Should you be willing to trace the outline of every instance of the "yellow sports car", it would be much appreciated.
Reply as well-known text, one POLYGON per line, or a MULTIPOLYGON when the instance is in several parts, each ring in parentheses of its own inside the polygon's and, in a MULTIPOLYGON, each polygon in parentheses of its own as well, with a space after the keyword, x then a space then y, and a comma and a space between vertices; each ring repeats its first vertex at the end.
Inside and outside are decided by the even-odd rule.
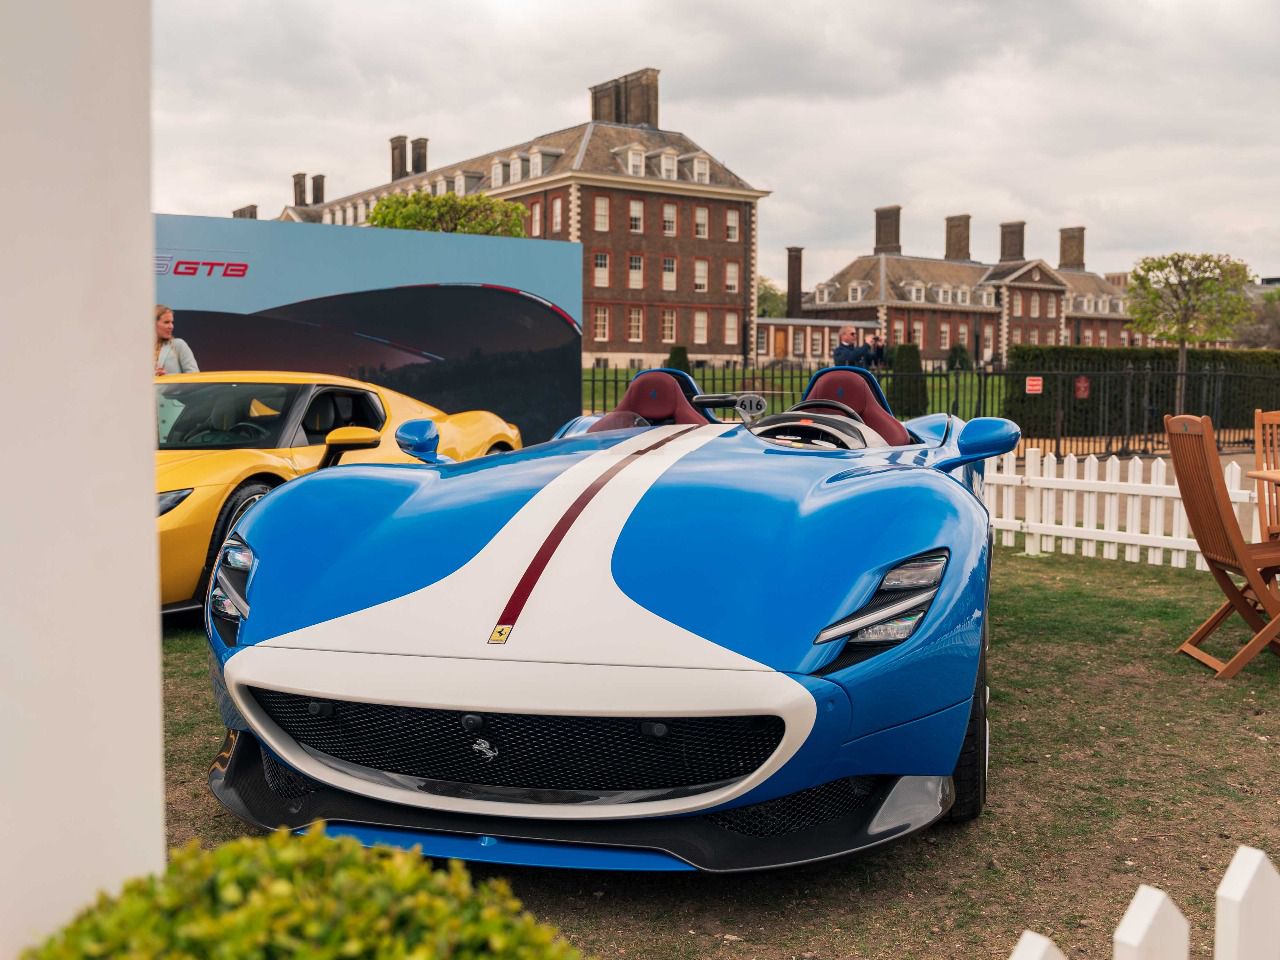
POLYGON ((202 601, 212 558, 239 517, 272 488, 301 475, 338 462, 418 463, 399 449, 394 436, 398 426, 409 419, 433 419, 439 430, 439 452, 457 461, 521 447, 520 430, 489 411, 473 411, 451 414, 380 386, 336 376, 285 372, 223 372, 163 376, 155 379, 158 433, 156 461, 157 521, 160 540, 162 611, 169 612, 198 606, 202 601))

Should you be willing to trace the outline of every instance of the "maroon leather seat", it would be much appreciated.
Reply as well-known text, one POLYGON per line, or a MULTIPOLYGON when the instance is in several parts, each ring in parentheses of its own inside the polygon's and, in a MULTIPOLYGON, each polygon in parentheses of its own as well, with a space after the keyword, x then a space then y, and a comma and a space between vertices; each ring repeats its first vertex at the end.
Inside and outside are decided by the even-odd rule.
MULTIPOLYGON (((909 434, 903 425, 884 410, 875 397, 865 379, 860 375, 848 370, 831 370, 820 375, 805 396, 805 400, 831 400, 839 402, 853 409, 869 427, 881 436, 892 446, 909 445, 912 441, 909 434)), ((838 408, 833 408, 833 413, 839 413, 838 408)))
POLYGON ((638 375, 631 383, 615 410, 607 414, 589 428, 588 433, 637 426, 637 416, 652 425, 680 424, 691 425, 706 425, 710 420, 690 404, 677 380, 667 373, 652 371, 638 375))

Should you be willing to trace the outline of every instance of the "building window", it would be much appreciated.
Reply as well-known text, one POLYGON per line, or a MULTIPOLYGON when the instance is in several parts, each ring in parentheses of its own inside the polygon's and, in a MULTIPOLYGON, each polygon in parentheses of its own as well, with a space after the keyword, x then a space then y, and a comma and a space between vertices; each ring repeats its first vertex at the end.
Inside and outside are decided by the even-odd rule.
POLYGON ((1093 346, 1093 332, 1090 328, 1083 331, 1083 346, 1093 346))
POLYGON ((540 201, 534 201, 530 207, 530 235, 534 237, 539 237, 542 233, 541 215, 542 213, 542 205, 540 201))
POLYGON ((801 330, 794 330, 792 338, 792 352, 794 356, 800 358, 805 356, 805 343, 804 332, 801 330))
POLYGON ((1108 334, 1105 329, 1098 332, 1098 346, 1104 348, 1108 346, 1108 334))
POLYGON ((694 177, 693 178, 696 183, 709 184, 709 161, 705 158, 695 158, 693 164, 694 177))
POLYGON ((501 161, 496 160, 492 163, 490 179, 492 187, 498 187, 502 186, 503 180, 503 166, 501 161))
POLYGON ((924 298, 924 286, 917 284, 910 287, 908 291, 909 299, 914 302, 923 302, 924 298))
POLYGON ((814 357, 818 357, 822 355, 822 343, 823 335, 821 331, 812 331, 810 341, 810 355, 814 357))
POLYGON ((695 263, 694 292, 707 292, 708 288, 708 260, 697 259, 695 263))
POLYGON ((1029 343, 1032 345, 1039 345, 1039 332, 1038 328, 1032 328, 1029 332, 1029 343))
POLYGON ((695 207, 695 237, 699 239, 707 239, 709 236, 709 212, 707 207, 695 207))
POLYGON ((1046 316, 1050 319, 1056 318, 1057 312, 1057 297, 1051 294, 1046 296, 1046 316))
POLYGON ((994 305, 994 291, 990 289, 984 289, 981 293, 981 302, 983 306, 990 307, 994 305))
POLYGON ((540 152, 535 151, 530 154, 529 169, 529 175, 530 179, 542 176, 542 156, 540 152))
POLYGON ((1121 347, 1129 347, 1129 335, 1127 331, 1121 331, 1120 336, 1121 347))
POLYGON ((669 308, 663 308, 661 315, 661 334, 662 342, 667 343, 674 343, 676 338, 676 313, 675 309, 669 308))
POLYGON ((830 288, 824 284, 817 285, 815 292, 815 299, 817 303, 822 304, 828 303, 830 299, 830 288))
POLYGON ((1011 334, 1011 340, 1014 345, 1019 345, 1022 341, 1022 328, 1019 326, 1012 329, 1011 334))
POLYGON ((1012 293, 1011 308, 1012 315, 1020 318, 1023 314, 1023 300, 1021 292, 1016 291, 1012 293))
POLYGON ((898 344, 904 342, 905 336, 905 325, 904 321, 898 320, 893 322, 893 340, 894 344, 898 344))
POLYGON ((607 341, 609 337, 609 308, 606 306, 595 306, 593 313, 593 333, 595 341, 607 341))
POLYGON ((629 342, 639 342, 643 340, 643 308, 639 307, 629 307, 628 313, 627 338, 629 342))
POLYGON ((607 232, 609 229, 609 198, 606 196, 597 196, 594 201, 594 224, 596 232, 607 232))
POLYGON ((643 289, 644 283, 643 256, 633 254, 628 256, 628 289, 643 289))
POLYGON ((664 257, 662 263, 662 290, 667 291, 675 291, 677 288, 677 261, 675 257, 664 257))
POLYGON ((739 325, 740 321, 738 312, 730 311, 725 313, 724 343, 728 346, 736 346, 739 342, 739 325))
POLYGON ((958 344, 967 348, 969 331, 967 324, 962 322, 958 325, 957 332, 957 340, 958 344))
POLYGON ((726 240, 730 242, 737 242, 739 239, 739 210, 730 209, 726 211, 726 240))
POLYGON ((628 171, 630 175, 637 176, 643 176, 645 171, 645 165, 644 156, 642 152, 638 150, 630 150, 628 153, 628 171))
POLYGON ((446 182, 443 177, 436 179, 433 185, 431 191, 433 194, 438 196, 443 194, 446 190, 446 182))
POLYGON ((322 219, 324 224, 334 224, 334 213, 332 209, 325 209, 322 219))
POLYGON ((735 293, 739 292, 739 264, 735 262, 727 262, 725 265, 725 280, 724 289, 726 293, 735 293))
POLYGON ((940 349, 944 351, 949 350, 951 345, 950 339, 951 329, 949 323, 941 323, 939 330, 940 339, 939 342, 940 349))
POLYGON ((985 326, 983 333, 983 345, 984 357, 989 357, 993 354, 994 336, 994 326, 989 324, 985 326))
POLYGON ((667 180, 673 180, 677 179, 677 160, 675 155, 671 154, 663 154, 660 161, 661 177, 667 180))
POLYGON ((923 321, 913 321, 912 327, 913 333, 913 341, 923 350, 925 346, 925 330, 923 321))
POLYGON ((1092 296, 1086 296, 1083 300, 1083 310, 1086 312, 1093 312, 1094 308, 1094 302, 1092 296))
POLYGON ((857 302, 861 300, 862 296, 862 288, 856 283, 850 285, 848 289, 848 300, 851 302, 857 302))
POLYGON ((609 286, 609 255, 606 253, 596 253, 594 256, 594 286, 600 288, 609 286))
POLYGON ((629 204, 629 229, 631 233, 639 234, 643 233, 644 208, 644 202, 641 200, 631 200, 629 204))
POLYGON ((957 303, 963 305, 968 305, 970 302, 970 290, 966 287, 960 287, 957 291, 957 303))
POLYGON ((1040 312, 1040 293, 1032 293, 1030 299, 1030 314, 1031 318, 1039 318, 1040 312))
POLYGON ((512 184, 518 183, 522 178, 522 159, 516 155, 510 158, 509 167, 509 182, 512 184))
POLYGON ((664 236, 673 237, 677 235, 677 205, 673 203, 664 203, 663 208, 663 221, 662 226, 664 236))
POLYGON ((454 193, 460 196, 465 195, 466 191, 466 179, 465 174, 459 173, 455 175, 453 183, 454 193))
POLYGON ((562 231, 562 199, 559 197, 554 197, 551 203, 551 232, 558 233, 562 231))
POLYGON ((758 325, 757 330, 756 351, 758 355, 762 355, 766 353, 768 340, 769 330, 772 328, 767 328, 762 325, 758 325))
POLYGON ((938 293, 938 302, 944 304, 950 304, 952 301, 952 290, 948 287, 944 286, 939 288, 938 293))
POLYGON ((694 321, 693 342, 696 344, 706 344, 708 340, 708 315, 706 311, 702 310, 694 311, 694 321))

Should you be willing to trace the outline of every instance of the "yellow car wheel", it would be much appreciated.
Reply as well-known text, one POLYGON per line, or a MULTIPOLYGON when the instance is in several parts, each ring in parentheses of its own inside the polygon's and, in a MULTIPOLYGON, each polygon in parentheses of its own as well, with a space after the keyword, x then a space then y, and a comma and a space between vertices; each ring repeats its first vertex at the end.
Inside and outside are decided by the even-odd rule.
POLYGON ((259 482, 248 482, 238 487, 230 494, 220 510, 208 549, 205 567, 201 577, 201 592, 198 598, 203 606, 207 598, 207 594, 211 584, 211 578, 218 552, 236 524, 249 508, 274 488, 270 484, 259 482))

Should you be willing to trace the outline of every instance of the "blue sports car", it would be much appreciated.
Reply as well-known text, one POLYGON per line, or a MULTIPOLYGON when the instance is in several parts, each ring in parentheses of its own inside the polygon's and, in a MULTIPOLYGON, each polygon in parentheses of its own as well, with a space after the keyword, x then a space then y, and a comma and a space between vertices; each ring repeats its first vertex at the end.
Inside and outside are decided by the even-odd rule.
POLYGON ((206 613, 216 697, 229 734, 209 776, 215 795, 235 814, 260 827, 299 828, 318 818, 368 843, 419 844, 427 855, 516 864, 613 869, 741 871, 809 862, 881 845, 942 819, 971 820, 984 806, 987 751, 985 655, 991 543, 989 517, 979 496, 984 459, 1013 449, 1019 429, 1006 420, 935 415, 899 423, 870 372, 841 366, 816 373, 801 404, 764 416, 761 397, 702 394, 687 373, 653 369, 635 377, 616 411, 572 421, 547 443, 462 464, 440 458, 430 421, 406 423, 397 440, 426 465, 353 465, 320 472, 276 489, 246 514, 220 552, 206 613), (744 419, 722 423, 713 413, 732 404, 744 419))

